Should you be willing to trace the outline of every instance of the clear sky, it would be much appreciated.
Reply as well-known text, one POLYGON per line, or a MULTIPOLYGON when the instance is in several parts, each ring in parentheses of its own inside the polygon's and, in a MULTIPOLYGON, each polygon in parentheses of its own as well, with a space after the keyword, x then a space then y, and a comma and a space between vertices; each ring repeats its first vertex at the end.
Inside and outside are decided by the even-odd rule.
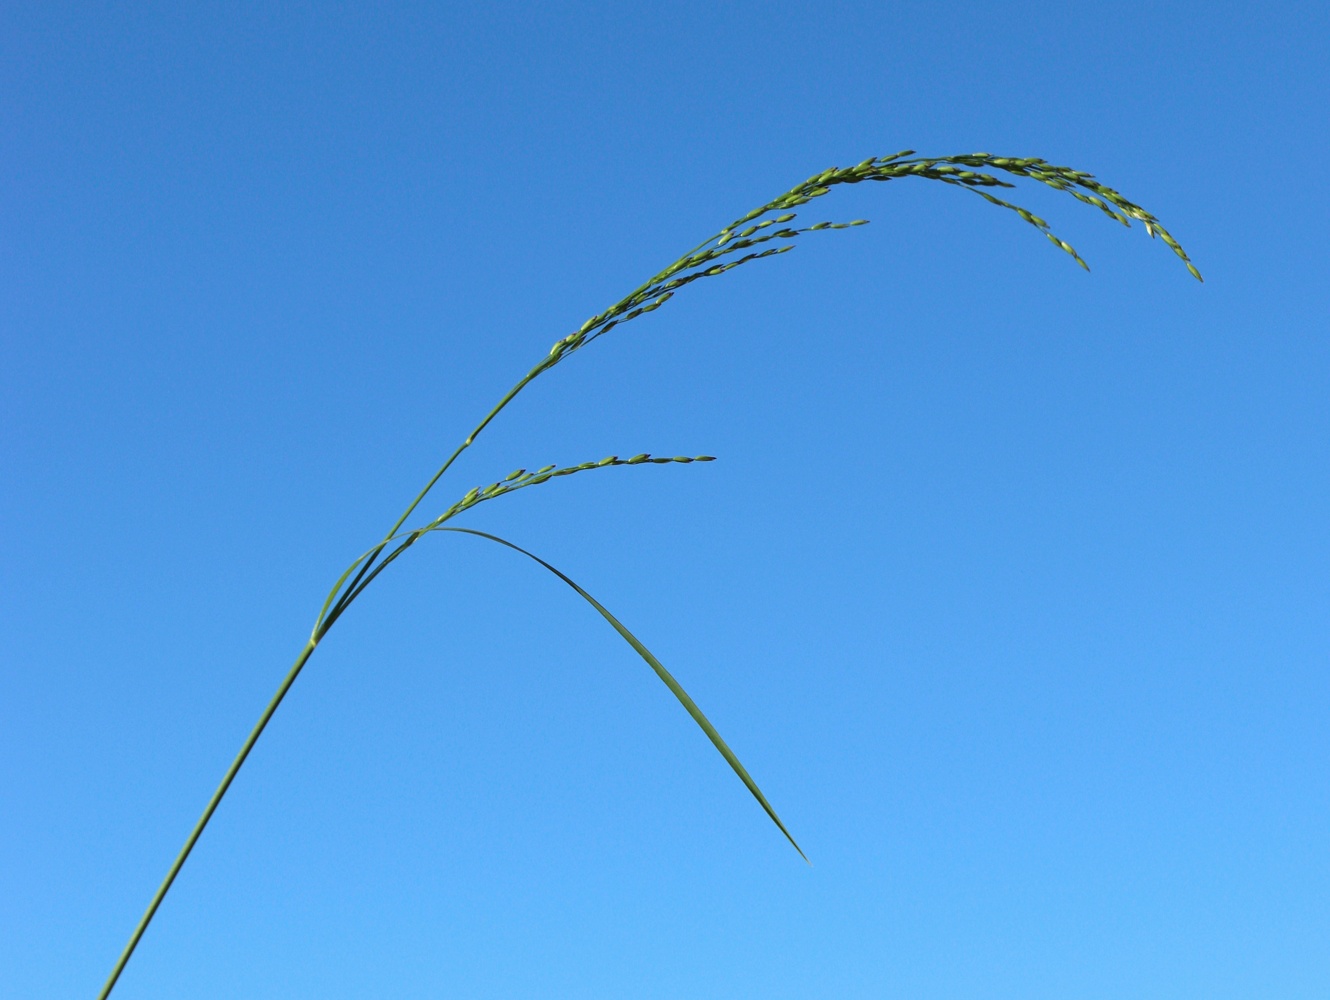
POLYGON ((714 464, 613 469, 534 488, 466 516, 544 556, 600 598, 672 668, 738 752, 813 861, 806 867, 645 664, 566 586, 515 554, 462 535, 430 539, 385 573, 321 646, 225 801, 121 981, 116 998, 1083 998, 1323 998, 1330 993, 1330 318, 1325 194, 1330 8, 1309 3, 955 4, 79 4, 48 2, 0 11, 0 998, 92 998, 232 755, 303 643, 328 585, 384 529, 481 414, 559 338, 733 217, 824 168, 902 149, 1037 156, 1094 172, 1163 219, 1207 277, 1197 284, 1162 244, 1049 190, 1017 191, 1091 262, 1088 275, 1017 218, 940 184, 911 181, 837 189, 812 214, 874 221, 689 288, 661 311, 613 332, 535 383, 449 474, 426 513, 514 469, 639 453, 719 455, 714 464))

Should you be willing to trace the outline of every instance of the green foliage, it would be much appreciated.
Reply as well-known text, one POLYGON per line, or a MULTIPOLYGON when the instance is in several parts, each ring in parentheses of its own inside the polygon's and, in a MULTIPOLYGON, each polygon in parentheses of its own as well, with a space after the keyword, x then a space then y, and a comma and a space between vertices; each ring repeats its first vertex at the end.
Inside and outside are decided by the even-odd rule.
POLYGON ((840 185, 918 177, 961 188, 1013 212, 1088 270, 1086 262, 1039 217, 991 192, 1016 186, 999 175, 1039 182, 1094 207, 1126 227, 1139 220, 1151 237, 1158 236, 1200 281, 1201 276, 1178 243, 1153 215, 1088 174, 1035 158, 1017 159, 978 153, 944 157, 917 157, 911 149, 885 156, 870 158, 851 168, 829 168, 725 226, 623 298, 553 344, 548 353, 506 393, 441 466, 380 541, 351 564, 332 587, 318 615, 311 636, 238 753, 158 889, 100 993, 99 1000, 107 998, 170 887, 249 754, 316 647, 340 617, 377 576, 426 535, 443 530, 485 538, 527 556, 557 576, 589 603, 642 657, 690 715, 775 824, 802 857, 802 851, 745 768, 686 691, 651 652, 599 602, 558 569, 519 546, 489 533, 447 524, 450 520, 485 502, 565 476, 609 467, 710 462, 711 456, 656 458, 644 453, 624 460, 616 456, 564 468, 548 465, 531 472, 520 469, 482 488, 473 488, 435 518, 413 529, 402 528, 460 455, 528 384, 612 329, 658 309, 689 284, 794 250, 796 239, 809 233, 844 229, 866 224, 864 219, 791 227, 799 209, 840 185))

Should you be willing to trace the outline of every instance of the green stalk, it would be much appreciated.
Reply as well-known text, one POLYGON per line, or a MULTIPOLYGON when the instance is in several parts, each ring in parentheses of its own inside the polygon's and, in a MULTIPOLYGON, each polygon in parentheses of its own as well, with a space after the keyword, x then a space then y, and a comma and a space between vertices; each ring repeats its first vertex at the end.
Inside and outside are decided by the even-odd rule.
POLYGON ((378 555, 456 460, 498 415, 531 381, 545 370, 546 362, 542 361, 510 389, 434 474, 380 542, 362 562, 355 578, 342 590, 350 571, 344 573, 329 595, 329 599, 312 636, 296 660, 231 764, 157 890, 100 992, 96 1000, 106 1000, 110 994, 169 890, 250 753, 322 638, 364 587, 357 587, 369 572, 371 580, 383 567, 370 571, 378 555))
POLYGON ((272 717, 317 646, 317 640, 311 639, 303 649, 234 759, 154 896, 98 996, 97 1000, 104 1000, 108 997, 150 923, 225 794, 272 717))
POLYGON ((315 636, 326 634, 327 626, 341 614, 363 587, 357 587, 370 571, 383 549, 462 453, 469 448, 484 430, 527 385, 551 366, 550 358, 545 358, 508 391, 439 468, 360 566, 351 582, 342 588, 355 564, 342 575, 330 593, 315 628, 315 636))

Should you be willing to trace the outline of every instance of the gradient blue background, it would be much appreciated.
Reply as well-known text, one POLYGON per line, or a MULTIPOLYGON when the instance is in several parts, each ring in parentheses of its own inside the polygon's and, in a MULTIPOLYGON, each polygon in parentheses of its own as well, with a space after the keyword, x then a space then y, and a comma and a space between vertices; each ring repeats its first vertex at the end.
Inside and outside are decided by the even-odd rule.
POLYGON ((1165 219, 1208 278, 1199 286, 1162 246, 1050 191, 1021 194, 1091 261, 1089 276, 1013 217, 939 185, 914 182, 838 190, 814 212, 875 224, 804 241, 797 252, 691 288, 659 313, 614 333, 536 384, 455 468, 433 508, 514 468, 645 451, 720 455, 712 465, 613 470, 522 493, 469 518, 541 553, 600 597, 672 667, 742 756, 814 861, 805 867, 655 678, 575 594, 520 557, 472 539, 441 537, 414 551, 337 626, 274 721, 129 966, 117 998, 468 997, 1324 998, 1330 991, 1330 426, 1325 164, 1330 17, 1324 4, 684 4, 652 5, 6 4, 0 17, 0 296, 3 511, 0 700, 0 997, 92 997, 232 754, 295 655, 331 579, 380 533, 477 417, 559 337, 733 216, 822 168, 900 149, 1038 155, 1095 172, 1165 219))

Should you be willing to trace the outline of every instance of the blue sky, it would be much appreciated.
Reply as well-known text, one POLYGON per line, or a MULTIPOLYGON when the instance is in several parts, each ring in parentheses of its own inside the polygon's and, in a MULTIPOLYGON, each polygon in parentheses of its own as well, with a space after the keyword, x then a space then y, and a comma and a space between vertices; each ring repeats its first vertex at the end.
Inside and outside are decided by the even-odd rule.
POLYGON ((719 455, 710 465, 614 469, 529 490, 467 516, 557 564, 613 609, 682 680, 746 763, 814 862, 805 867, 658 681, 586 605, 537 566, 472 538, 436 537, 386 572, 320 647, 214 820, 117 988, 116 997, 558 997, 1321 998, 1330 986, 1330 591, 1327 210, 1314 177, 1326 155, 1328 15, 1323 5, 551 4, 43 4, 0 10, 0 422, 3 663, 0 676, 0 997, 92 997, 230 758, 302 644, 328 585, 383 530, 482 413, 559 338, 736 215, 823 168, 901 149, 1033 155, 1092 171, 1164 219, 1207 277, 1198 285, 1161 244, 1050 191, 1017 192, 1090 260, 1088 276, 1016 218, 936 184, 903 181, 834 191, 815 212, 874 221, 682 292, 664 309, 605 337, 533 385, 450 472, 432 509, 513 469, 641 452, 719 455))

